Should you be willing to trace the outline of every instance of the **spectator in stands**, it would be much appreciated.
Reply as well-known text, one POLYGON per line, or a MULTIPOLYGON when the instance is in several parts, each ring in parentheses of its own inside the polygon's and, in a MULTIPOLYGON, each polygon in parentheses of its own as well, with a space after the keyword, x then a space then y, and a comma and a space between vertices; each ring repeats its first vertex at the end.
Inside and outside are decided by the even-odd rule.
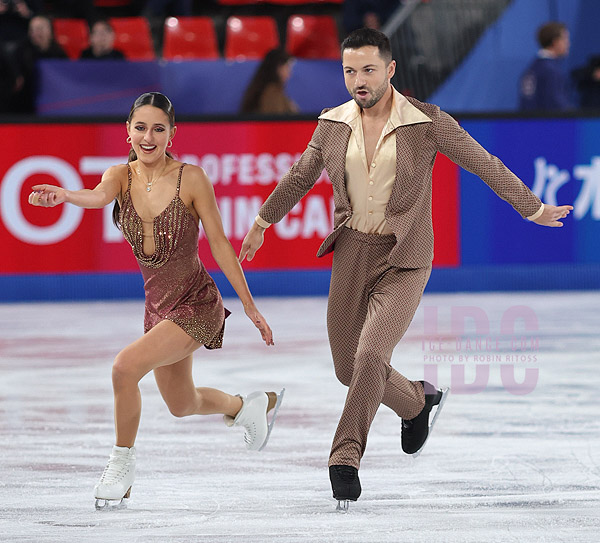
POLYGON ((587 65, 581 68, 574 70, 572 75, 576 83, 577 89, 580 94, 580 106, 585 109, 596 109, 600 110, 600 55, 590 57, 587 65))
POLYGON ((19 85, 20 81, 18 80, 16 72, 9 56, 5 48, 0 45, 0 113, 9 113, 13 110, 12 105, 13 97, 19 85))
POLYGON ((90 46, 82 52, 81 59, 108 60, 121 60, 125 58, 124 54, 121 51, 114 49, 115 34, 114 30, 108 20, 101 19, 95 22, 91 25, 90 32, 90 46))
POLYGON ((41 0, 0 0, 0 43, 18 42, 24 39, 27 35, 29 22, 32 17, 41 10, 42 4, 41 0))
POLYGON ((400 5, 400 0, 345 0, 343 4, 343 21, 346 32, 349 33, 356 29, 364 27, 375 29, 381 29, 387 20, 400 5))
POLYGON ((572 108, 568 79, 562 67, 561 59, 569 54, 570 38, 568 28, 561 22, 549 22, 538 28, 537 38, 541 48, 536 57, 522 76, 520 82, 520 109, 525 111, 532 110, 546 110, 563 111, 572 108))
POLYGON ((27 37, 17 48, 15 52, 16 67, 19 75, 22 79, 23 85, 15 99, 15 112, 34 112, 35 96, 37 89, 36 64, 38 60, 55 58, 60 59, 66 59, 67 55, 61 47, 54 39, 51 19, 45 16, 37 15, 31 19, 27 37))
POLYGON ((274 114, 292 114, 298 112, 298 106, 285 94, 285 85, 291 74, 294 60, 284 49, 278 48, 269 51, 257 69, 245 92, 242 101, 240 112, 245 113, 274 114))

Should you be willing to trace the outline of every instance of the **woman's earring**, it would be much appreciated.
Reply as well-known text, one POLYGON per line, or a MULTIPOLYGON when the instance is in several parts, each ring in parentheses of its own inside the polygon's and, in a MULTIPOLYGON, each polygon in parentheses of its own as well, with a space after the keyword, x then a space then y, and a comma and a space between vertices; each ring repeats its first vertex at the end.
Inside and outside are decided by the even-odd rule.
POLYGON ((169 142, 167 146, 167 147, 171 148, 169 147, 172 147, 173 143, 172 140, 169 140, 169 142))
POLYGON ((126 140, 126 141, 129 145, 132 141, 130 135, 126 140))

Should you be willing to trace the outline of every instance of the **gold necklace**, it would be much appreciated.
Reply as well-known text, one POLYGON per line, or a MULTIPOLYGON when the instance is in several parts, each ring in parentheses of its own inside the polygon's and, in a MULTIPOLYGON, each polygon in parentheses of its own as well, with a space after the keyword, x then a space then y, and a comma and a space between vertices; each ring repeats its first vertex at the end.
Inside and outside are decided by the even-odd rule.
MULTIPOLYGON (((167 160, 165 160, 165 163, 159 175, 154 179, 150 181, 143 181, 146 185, 146 192, 150 192, 155 181, 159 179, 161 177, 165 170, 167 165, 167 160)), ((139 165, 136 169, 137 173, 141 180, 141 171, 139 167, 139 165)))

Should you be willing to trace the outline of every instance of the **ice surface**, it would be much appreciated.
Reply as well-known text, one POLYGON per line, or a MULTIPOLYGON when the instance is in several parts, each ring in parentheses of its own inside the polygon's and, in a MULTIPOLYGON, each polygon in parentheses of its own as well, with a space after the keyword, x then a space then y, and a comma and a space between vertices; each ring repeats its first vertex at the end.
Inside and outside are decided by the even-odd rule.
POLYGON ((228 429, 218 416, 173 418, 164 407, 151 374, 142 381, 143 412, 138 441, 138 475, 126 510, 95 512, 92 492, 113 444, 111 362, 119 350, 141 333, 142 302, 0 305, 0 542, 271 542, 521 542, 598 541, 600 526, 600 292, 537 293, 426 295, 409 331, 394 353, 393 365, 414 380, 437 371, 438 383, 454 387, 424 451, 416 460, 401 453, 399 419, 383 406, 376 416, 360 471, 363 493, 347 515, 336 513, 327 474, 327 456, 346 390, 334 377, 325 329, 325 298, 258 299, 259 308, 274 330, 276 347, 267 349, 235 299, 225 301, 234 314, 227 321, 224 349, 216 351, 199 350, 195 356, 195 383, 235 393, 286 387, 286 395, 268 446, 262 453, 249 453, 244 449, 242 429, 228 429), (476 381, 475 365, 490 373, 482 392, 461 388, 461 370, 467 383, 476 381), (452 313, 477 315, 466 323, 458 350, 452 328, 452 313), (511 334, 502 333, 501 323, 515 311, 529 317, 529 331, 521 319, 511 334), (507 366, 517 385, 512 392, 523 392, 518 383, 535 386, 528 394, 512 394, 501 377, 507 366), (527 338, 522 351, 513 351, 513 339, 527 338), (437 330, 431 331, 431 316, 437 312, 437 330), (435 350, 440 335, 444 341, 443 351, 435 350), (527 377, 525 367, 537 373, 537 378, 527 377), (526 357, 514 364, 514 355, 526 357), (459 363, 458 355, 471 357, 459 363))

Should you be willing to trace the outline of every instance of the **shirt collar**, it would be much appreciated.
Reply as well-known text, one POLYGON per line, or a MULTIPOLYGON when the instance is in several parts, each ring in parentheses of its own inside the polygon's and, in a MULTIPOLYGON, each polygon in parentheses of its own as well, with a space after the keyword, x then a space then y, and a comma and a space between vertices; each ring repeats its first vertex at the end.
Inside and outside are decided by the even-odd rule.
MULTIPOLYGON (((427 122, 432 122, 431 118, 426 115, 420 110, 413 105, 401 94, 392 86, 393 95, 392 100, 392 107, 388 123, 392 130, 402 126, 427 122)), ((319 119, 329 120, 346 124, 352 128, 359 117, 360 119, 361 109, 353 99, 343 104, 334 108, 319 116, 319 119)))

